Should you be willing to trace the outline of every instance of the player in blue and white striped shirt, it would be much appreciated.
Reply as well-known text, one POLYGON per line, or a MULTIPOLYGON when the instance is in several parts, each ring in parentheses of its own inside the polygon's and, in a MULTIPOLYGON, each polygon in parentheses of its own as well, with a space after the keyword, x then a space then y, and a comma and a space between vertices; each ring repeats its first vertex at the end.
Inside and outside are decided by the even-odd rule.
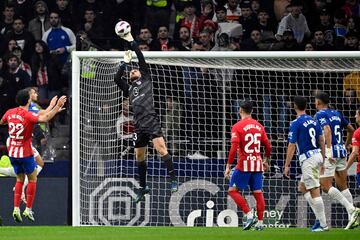
POLYGON ((318 92, 315 97, 315 105, 318 111, 314 118, 318 121, 322 128, 324 133, 326 147, 325 152, 324 172, 320 177, 320 181, 321 187, 324 192, 328 193, 330 197, 337 201, 347 209, 349 221, 345 229, 353 228, 359 225, 357 219, 360 213, 360 209, 355 208, 353 204, 353 199, 347 185, 346 157, 347 153, 346 148, 349 148, 354 129, 346 118, 339 112, 328 107, 329 101, 329 95, 324 92, 318 92), (347 131, 347 137, 346 142, 344 145, 343 136, 343 132, 345 128, 347 131), (335 188, 332 183, 335 176, 335 181, 338 188, 335 188))

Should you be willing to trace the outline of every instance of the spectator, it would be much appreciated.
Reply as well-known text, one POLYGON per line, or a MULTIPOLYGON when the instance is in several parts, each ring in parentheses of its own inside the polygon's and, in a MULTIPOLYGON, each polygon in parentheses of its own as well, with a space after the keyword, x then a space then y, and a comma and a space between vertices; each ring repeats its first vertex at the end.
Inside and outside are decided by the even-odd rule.
POLYGON ((55 55, 51 55, 47 46, 46 43, 41 40, 35 42, 35 51, 32 57, 31 62, 32 76, 32 80, 38 87, 39 97, 39 101, 46 102, 53 97, 60 94, 61 89, 65 87, 66 83, 62 80, 61 75, 61 68, 62 66, 58 59, 55 55))
POLYGON ((307 51, 314 51, 315 50, 314 45, 310 42, 309 42, 305 44, 305 46, 304 50, 307 51))
POLYGON ((315 28, 313 41, 314 43, 314 50, 317 51, 330 51, 334 48, 325 41, 323 30, 322 32, 321 28, 315 28))
POLYGON ((219 6, 221 7, 217 7, 215 12, 216 14, 215 22, 220 23, 225 23, 230 22, 227 19, 227 11, 225 7, 219 6))
POLYGON ((358 46, 359 42, 359 34, 353 31, 346 33, 345 45, 344 50, 349 51, 357 51, 359 50, 358 46))
POLYGON ((323 8, 321 12, 320 13, 320 22, 319 27, 323 29, 324 34, 324 38, 325 40, 328 44, 333 46, 334 44, 334 36, 335 34, 334 29, 334 25, 331 21, 330 14, 326 8, 323 8))
POLYGON ((4 45, 3 47, 4 49, 2 51, 2 55, 6 57, 7 56, 11 54, 14 48, 18 46, 17 43, 18 42, 14 39, 8 39, 6 43, 6 40, 3 45, 4 45))
POLYGON ((348 19, 347 28, 347 32, 348 32, 352 31, 357 32, 359 33, 360 29, 360 21, 359 17, 351 17, 348 19))
MULTIPOLYGON (((9 90, 10 88, 8 80, 5 76, 5 69, 4 71, 5 66, 3 58, 0 58, 0 103, 1 101, 0 108, 0 115, 4 116, 3 115, 10 107, 10 102, 11 102, 9 94, 9 90)), ((0 142, 1 140, 1 133, 0 134, 0 142)), ((0 127, 0 132, 1 132, 1 128, 0 127)))
POLYGON ((258 45, 260 42, 261 38, 261 34, 260 30, 256 29, 254 29, 250 34, 250 38, 248 38, 244 41, 242 43, 240 49, 242 51, 257 51, 258 49, 258 45))
POLYGON ((51 27, 50 24, 50 20, 49 20, 47 4, 43 1, 41 0, 37 0, 34 5, 35 11, 37 16, 29 22, 28 29, 29 32, 33 35, 35 40, 40 40, 45 32, 46 31, 51 27))
POLYGON ((5 36, 5 42, 9 42, 9 39, 14 39, 17 41, 17 45, 23 50, 23 57, 24 61, 29 62, 31 57, 32 51, 34 44, 34 38, 32 34, 25 29, 25 26, 24 19, 20 17, 15 17, 17 18, 14 18, 13 26, 13 30, 5 36))
POLYGON ((224 32, 224 33, 219 34, 217 37, 218 38, 216 42, 218 43, 210 50, 213 51, 234 51, 237 47, 236 45, 232 43, 230 38, 228 34, 224 32))
POLYGON ((68 28, 61 26, 61 20, 59 14, 55 12, 50 12, 50 20, 51 28, 47 31, 45 33, 42 39, 48 46, 51 54, 56 55, 60 63, 64 65, 68 57, 70 52, 75 49, 76 45, 76 39, 74 33, 68 28))
POLYGON ((260 0, 251 0, 251 8, 252 12, 256 15, 258 14, 261 6, 260 4, 260 0))
POLYGON ((99 21, 96 16, 96 13, 94 9, 88 8, 90 9, 85 9, 84 13, 84 17, 83 21, 81 25, 78 29, 78 31, 80 30, 85 32, 90 40, 101 47, 103 47, 105 43, 104 42, 104 29, 102 25, 99 21))
POLYGON ((177 46, 177 48, 181 51, 189 51, 191 50, 193 41, 190 35, 190 30, 185 26, 184 26, 180 28, 179 33, 179 40, 177 46))
POLYGON ((240 18, 240 17, 242 14, 241 9, 239 6, 239 0, 228 0, 227 4, 223 7, 225 7, 227 11, 227 20, 230 22, 239 22, 240 18))
POLYGON ((180 128, 181 122, 181 114, 182 110, 178 101, 177 101, 172 97, 167 97, 166 100, 166 112, 164 118, 162 122, 164 123, 163 125, 165 136, 168 142, 168 145, 169 149, 173 155, 179 151, 179 142, 180 134, 181 126, 180 128))
POLYGON ((151 50, 149 44, 144 41, 140 41, 139 43, 138 41, 138 46, 141 51, 149 51, 151 50))
POLYGON ((300 44, 304 41, 304 37, 310 37, 311 32, 310 31, 305 17, 301 12, 302 8, 302 4, 300 0, 292 0, 290 5, 291 9, 291 13, 284 17, 279 24, 278 30, 276 36, 276 37, 279 41, 282 39, 284 31, 287 29, 291 29, 297 42, 300 44))
POLYGON ((19 63, 19 68, 25 71, 30 77, 31 79, 32 74, 30 65, 27 63, 23 61, 22 56, 22 50, 19 46, 15 46, 17 47, 14 47, 12 53, 16 56, 18 57, 20 64, 19 63))
POLYGON ((3 19, 4 20, 0 21, 0 40, 6 35, 13 30, 12 29, 12 28, 14 20, 15 9, 13 5, 11 4, 6 4, 4 9, 3 12, 3 19))
POLYGON ((33 17, 34 19, 34 11, 32 11, 34 1, 32 0, 18 0, 14 1, 14 0, 12 1, 8 1, 13 3, 15 8, 15 14, 16 16, 20 16, 23 18, 24 22, 24 23, 28 23, 33 17))
POLYGON ((342 6, 342 10, 346 13, 345 14, 348 18, 353 17, 359 17, 360 15, 360 5, 358 0, 346 0, 345 4, 342 6))
POLYGON ((286 51, 299 51, 300 49, 300 47, 294 36, 294 34, 292 30, 290 29, 283 31, 283 36, 281 42, 280 40, 281 45, 281 49, 279 50, 286 51))
MULTIPOLYGON (((121 154, 120 158, 127 156, 129 160, 129 151, 131 148, 129 147, 133 145, 134 123, 133 114, 130 110, 129 105, 129 100, 127 99, 123 99, 122 106, 122 110, 119 117, 118 118, 116 123, 116 127, 117 137, 120 143, 119 145, 118 143, 120 149, 119 153, 121 154)), ((131 156, 133 156, 133 152, 132 151, 131 156)))
POLYGON ((209 51, 213 48, 214 44, 212 41, 212 39, 211 35, 208 31, 204 30, 200 33, 199 41, 205 50, 205 51, 209 51))
POLYGON ((245 2, 247 3, 241 3, 241 11, 242 15, 239 19, 240 24, 242 25, 243 31, 243 38, 246 39, 250 37, 251 33, 257 26, 257 16, 254 16, 252 12, 250 3, 245 2))
POLYGON ((144 26, 140 28, 140 32, 138 38, 139 41, 144 41, 148 44, 151 45, 153 38, 152 40, 152 35, 150 29, 148 27, 144 26))
MULTIPOLYGON (((189 29, 190 29, 190 33, 193 39, 197 39, 199 36, 200 32, 202 28, 202 25, 205 19, 204 15, 201 17, 197 17, 195 13, 196 13, 195 3, 191 2, 187 2, 185 5, 184 10, 184 18, 182 19, 176 24, 175 30, 176 35, 179 32, 180 27, 185 26, 189 29)), ((176 40, 178 38, 177 35, 175 37, 176 40)))
POLYGON ((30 77, 26 72, 19 68, 20 62, 20 60, 14 54, 10 54, 7 59, 7 70, 5 73, 4 78, 5 80, 8 84, 8 93, 9 107, 11 108, 16 106, 15 99, 16 94, 18 91, 31 85, 31 82, 30 77))
POLYGON ((172 5, 170 0, 147 0, 146 3, 145 11, 144 22, 149 28, 152 34, 156 33, 161 26, 165 26, 168 30, 169 26, 170 13, 171 5, 172 5))
POLYGON ((273 39, 275 38, 276 28, 269 20, 269 14, 267 10, 265 9, 260 9, 259 8, 257 17, 258 21, 257 27, 260 31, 263 39, 265 40, 269 39, 273 39))
POLYGON ((56 0, 56 5, 53 11, 58 13, 60 18, 62 21, 61 22, 63 26, 71 29, 74 30, 77 23, 76 19, 73 16, 72 6, 70 5, 69 0, 56 0))
POLYGON ((157 51, 168 51, 170 46, 172 46, 174 45, 172 40, 173 39, 169 38, 168 32, 168 28, 165 26, 161 26, 158 30, 158 38, 154 40, 152 44, 151 49, 157 51))
POLYGON ((347 22, 344 10, 338 9, 334 14, 334 37, 335 35, 334 44, 336 49, 339 50, 344 49, 345 40, 345 36, 347 31, 347 26, 346 28, 347 22))

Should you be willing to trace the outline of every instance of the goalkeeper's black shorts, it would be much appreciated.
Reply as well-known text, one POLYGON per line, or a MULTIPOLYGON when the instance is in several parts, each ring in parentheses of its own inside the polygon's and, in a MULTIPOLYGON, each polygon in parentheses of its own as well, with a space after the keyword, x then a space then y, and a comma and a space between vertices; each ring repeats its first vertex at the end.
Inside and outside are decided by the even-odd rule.
POLYGON ((147 146, 152 139, 159 137, 163 137, 163 134, 161 129, 161 125, 159 120, 158 117, 154 117, 150 116, 152 117, 147 118, 145 123, 144 121, 143 124, 139 124, 139 127, 135 126, 135 131, 133 137, 133 143, 135 148, 138 148, 147 146))

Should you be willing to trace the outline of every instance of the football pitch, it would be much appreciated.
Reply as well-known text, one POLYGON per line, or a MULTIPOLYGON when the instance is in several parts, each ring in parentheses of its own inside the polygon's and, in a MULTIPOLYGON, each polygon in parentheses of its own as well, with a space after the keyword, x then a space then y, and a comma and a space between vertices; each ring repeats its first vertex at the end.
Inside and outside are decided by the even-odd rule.
POLYGON ((203 240, 230 240, 234 239, 239 240, 292 240, 305 240, 309 239, 314 240, 318 239, 335 240, 350 240, 360 239, 360 228, 353 230, 346 231, 342 229, 332 229, 328 232, 312 233, 307 229, 297 229, 293 228, 287 229, 266 229, 263 231, 244 231, 240 228, 214 228, 196 227, 192 228, 180 227, 61 227, 45 226, 23 227, 19 226, 17 227, 0 227, 0 239, 7 240, 19 239, 24 240, 32 239, 41 240, 96 240, 100 239, 109 240, 129 240, 138 240, 142 239, 151 240, 176 240, 180 239, 203 240))

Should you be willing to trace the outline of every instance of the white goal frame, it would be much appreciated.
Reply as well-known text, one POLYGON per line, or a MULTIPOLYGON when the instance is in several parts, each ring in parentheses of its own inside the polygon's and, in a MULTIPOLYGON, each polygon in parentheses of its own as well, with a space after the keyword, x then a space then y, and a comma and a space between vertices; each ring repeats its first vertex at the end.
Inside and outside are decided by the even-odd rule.
MULTIPOLYGON (((72 111, 72 226, 80 226, 80 179, 77 177, 80 171, 80 134, 78 126, 80 126, 80 82, 81 78, 80 73, 80 59, 85 58, 116 58, 120 59, 124 56, 124 52, 120 51, 72 51, 72 85, 71 97, 72 111)), ((283 59, 291 58, 302 59, 312 58, 321 59, 328 59, 326 58, 336 59, 347 58, 345 59, 356 58, 360 59, 360 52, 338 51, 310 51, 288 52, 273 51, 240 52, 175 52, 171 51, 165 52, 159 52, 144 52, 145 59, 148 58, 180 58, 215 59, 213 58, 230 59, 283 59)))

